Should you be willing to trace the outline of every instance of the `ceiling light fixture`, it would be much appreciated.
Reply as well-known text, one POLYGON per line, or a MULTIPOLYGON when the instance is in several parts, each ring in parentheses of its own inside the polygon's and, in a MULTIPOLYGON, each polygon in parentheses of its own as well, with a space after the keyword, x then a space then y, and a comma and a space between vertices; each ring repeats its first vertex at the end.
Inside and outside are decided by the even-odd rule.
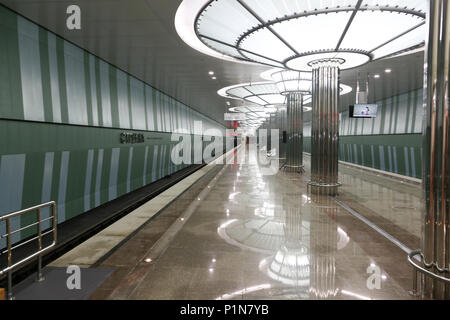
POLYGON ((281 69, 275 68, 277 69, 271 69, 261 74, 261 77, 267 80, 275 81, 274 82, 282 95, 287 95, 294 92, 297 93, 302 93, 310 96, 312 89, 312 72, 304 72, 294 71, 281 69))
MULTIPOLYGON (((311 108, 305 106, 312 102, 310 90, 312 81, 304 80, 310 77, 311 72, 302 73, 305 79, 300 80, 301 84, 298 84, 298 79, 296 84, 292 84, 290 79, 285 83, 281 80, 277 83, 272 81, 265 82, 247 83, 231 86, 220 89, 217 93, 221 96, 230 99, 235 99, 258 105, 267 107, 276 106, 285 106, 286 102, 286 94, 293 90, 302 88, 304 95, 304 110, 305 112, 313 110, 311 108), (282 95, 279 90, 284 90, 282 95)), ((261 74, 262 77, 267 80, 272 80, 272 74, 276 74, 275 79, 280 79, 283 77, 283 72, 279 69, 272 69, 261 74), (281 78, 276 78, 278 76, 281 78)), ((340 94, 344 95, 352 92, 352 87, 342 84, 340 86, 340 94)), ((235 112, 235 108, 231 111, 235 112)))
POLYGON ((257 82, 255 83, 245 83, 224 88, 218 91, 218 94, 226 98, 232 99, 243 100, 247 102, 263 106, 275 104, 285 104, 286 96, 281 95, 275 83, 271 82, 257 82))
POLYGON ((426 31, 426 18, 427 2, 406 0, 361 0, 315 1, 291 0, 292 5, 281 5, 279 0, 184 0, 177 11, 175 23, 178 34, 188 45, 206 54, 230 61, 261 64, 301 71, 310 71, 316 62, 333 60, 337 62, 342 70, 357 67, 372 61, 398 55, 424 47, 426 31))
MULTIPOLYGON (((299 92, 305 94, 307 98, 307 100, 312 91, 312 72, 303 72, 280 69, 281 68, 274 68, 268 70, 264 72, 260 75, 263 79, 275 82, 281 94, 286 95, 292 92, 299 92)), ((345 95, 353 91, 352 87, 344 84, 340 84, 340 96, 345 95)))

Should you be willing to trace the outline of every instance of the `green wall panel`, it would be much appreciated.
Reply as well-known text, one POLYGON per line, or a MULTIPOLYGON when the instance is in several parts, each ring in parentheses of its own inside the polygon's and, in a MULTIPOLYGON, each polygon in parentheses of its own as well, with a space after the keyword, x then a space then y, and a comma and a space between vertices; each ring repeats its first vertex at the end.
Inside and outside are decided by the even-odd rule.
MULTIPOLYGON (((377 169, 421 179, 421 174, 422 134, 405 134, 403 135, 385 135, 363 136, 346 136, 340 137, 339 160, 377 169)), ((304 152, 311 153, 311 137, 304 137, 304 152)))
POLYGON ((0 66, 0 117, 10 117, 16 119, 24 119, 21 78, 17 23, 17 16, 9 10, 0 9, 0 66))
MULTIPOLYGON (((127 131, 120 129, 91 127, 12 120, 0 120, 0 134, 8 138, 0 140, 0 161, 11 155, 24 156, 23 182, 21 204, 16 210, 52 200, 57 201, 59 222, 63 222, 111 200, 171 174, 187 165, 175 166, 171 164, 171 148, 179 142, 171 142, 171 133, 144 132, 145 143, 125 145, 120 143, 120 134, 127 131), (118 164, 117 171, 114 170, 114 154, 118 155, 118 164), (146 170, 144 170, 145 160, 145 151, 148 147, 146 170), (130 158, 130 150, 134 151, 130 158)), ((20 223, 22 227, 35 220, 35 215, 22 217, 20 223)), ((0 212, 9 213, 10 206, 6 203, 0 203, 0 212)), ((30 235, 33 229, 21 232, 22 238, 30 235)), ((0 184, 6 188, 9 181, 1 180, 0 184)), ((208 144, 204 141, 203 148, 208 144)))
MULTIPOLYGON (((174 143, 170 141, 171 131, 183 127, 192 135, 195 121, 202 121, 204 129, 215 128, 224 134, 225 128, 220 124, 204 116, 187 106, 35 24, 0 5, 0 131, 0 190, 4 192, 0 200, 0 215, 51 200, 57 201, 59 222, 63 222, 113 199, 189 166, 185 164, 178 166, 171 165, 170 155, 171 147, 174 143), (139 130, 148 140, 141 144, 125 145, 120 143, 119 135, 123 132, 135 133, 129 129, 139 130)), ((33 214, 14 221, 14 226, 21 227, 35 219, 33 214)), ((35 230, 29 229, 14 237, 14 242, 29 235, 35 230)), ((43 210, 42 215, 49 216, 49 210, 43 210)), ((4 226, 0 225, 0 232, 4 232, 4 226)), ((0 240, 0 247, 5 243, 0 240)))
MULTIPOLYGON (((375 102, 379 105, 378 116, 374 119, 360 119, 350 118, 347 110, 340 114, 340 160, 416 178, 421 178, 421 167, 423 90, 419 89, 375 102)), ((304 151, 311 153, 311 122, 307 120, 304 124, 304 151)))
POLYGON ((0 6, 0 35, 2 39, 0 46, 0 112, 0 118, 52 122, 83 125, 98 125, 106 127, 167 132, 172 132, 177 128, 177 124, 189 124, 188 128, 192 134, 193 121, 203 121, 205 128, 214 127, 224 132, 224 126, 206 117, 137 79, 48 31, 17 15, 5 7, 0 6), (118 88, 125 86, 124 92, 118 88))

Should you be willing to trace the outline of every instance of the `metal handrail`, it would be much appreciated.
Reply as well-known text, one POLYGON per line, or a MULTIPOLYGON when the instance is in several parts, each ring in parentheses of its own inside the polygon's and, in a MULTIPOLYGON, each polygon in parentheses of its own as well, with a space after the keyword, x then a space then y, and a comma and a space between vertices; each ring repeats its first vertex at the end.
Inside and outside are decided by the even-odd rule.
MULTIPOLYGON (((413 261, 414 257, 420 255, 420 258, 422 262, 423 260, 423 254, 421 250, 414 250, 416 251, 411 251, 408 255, 408 262, 412 265, 414 269, 413 280, 413 292, 412 290, 413 295, 417 295, 418 291, 417 290, 417 278, 418 272, 420 272, 429 276, 435 279, 443 282, 450 283, 450 278, 443 277, 432 272, 424 268, 413 261)), ((439 272, 447 272, 450 270, 445 269, 443 270, 439 272)))
MULTIPOLYGON (((12 236, 14 234, 20 232, 29 228, 35 226, 39 224, 39 222, 37 222, 32 224, 31 224, 16 230, 12 232, 11 233, 12 236)), ((48 221, 53 219, 53 217, 48 217, 50 218, 42 219, 40 223, 48 221)), ((8 236, 5 234, 0 236, 0 239, 6 238, 8 236)), ((5 253, 5 250, 4 252, 1 253, 5 253)))
POLYGON ((7 267, 1 270, 0 271, 0 277, 7 272, 8 278, 8 299, 13 300, 12 285, 12 274, 14 269, 35 258, 38 257, 38 265, 37 280, 40 281, 44 280, 42 273, 42 254, 46 252, 56 245, 57 235, 57 224, 56 203, 52 201, 8 214, 0 217, 0 223, 5 221, 6 225, 6 233, 0 237, 0 239, 6 238, 7 245, 5 250, 0 253, 2 254, 7 253, 7 267), (12 261, 12 251, 35 240, 38 240, 38 251, 13 264, 12 261), (12 231, 11 228, 11 219, 36 210, 37 221, 26 226, 12 231), (37 236, 30 239, 15 246, 12 246, 11 236, 21 231, 29 228, 37 225, 37 236), (53 233, 53 240, 51 244, 45 247, 42 246, 42 238, 46 235, 53 233), (42 209, 47 207, 51 207, 52 216, 41 220, 41 209, 42 209), (42 229, 42 223, 52 220, 52 227, 44 230, 44 233, 42 229))

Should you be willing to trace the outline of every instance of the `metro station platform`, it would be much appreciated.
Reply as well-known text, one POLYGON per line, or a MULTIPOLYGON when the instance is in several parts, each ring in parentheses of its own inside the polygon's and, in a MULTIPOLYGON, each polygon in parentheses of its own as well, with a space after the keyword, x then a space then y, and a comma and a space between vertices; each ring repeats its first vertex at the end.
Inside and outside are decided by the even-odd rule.
MULTIPOLYGON (((187 178, 53 262, 49 267, 58 268, 79 264, 82 271, 107 270, 108 274, 91 292, 88 299, 134 299, 177 300, 217 299, 222 300, 245 299, 311 299, 402 300, 415 299, 410 293, 413 274, 407 260, 408 251, 419 248, 420 220, 420 185, 408 178, 389 177, 340 163, 340 180, 343 185, 337 197, 313 196, 307 193, 309 158, 305 153, 306 174, 282 172, 272 176, 261 175, 261 166, 254 164, 210 165, 187 178)), ((227 154, 236 159, 245 147, 240 147, 237 152, 227 154)))

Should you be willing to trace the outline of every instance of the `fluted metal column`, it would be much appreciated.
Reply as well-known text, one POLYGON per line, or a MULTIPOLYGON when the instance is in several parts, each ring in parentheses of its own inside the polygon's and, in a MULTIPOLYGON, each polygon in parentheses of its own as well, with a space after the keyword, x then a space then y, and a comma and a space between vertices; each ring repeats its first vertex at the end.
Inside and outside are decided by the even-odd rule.
POLYGON ((281 107, 279 112, 280 114, 280 127, 279 125, 280 131, 280 157, 283 161, 283 163, 286 159, 287 146, 287 142, 285 143, 284 144, 283 137, 283 132, 288 130, 287 129, 287 110, 285 107, 281 107))
POLYGON ((271 136, 272 132, 271 132, 276 126, 276 115, 275 113, 271 113, 268 122, 268 134, 267 147, 267 151, 268 153, 272 151, 272 138, 271 136))
MULTIPOLYGON (((449 209, 450 194, 449 149, 450 136, 449 121, 449 87, 448 82, 449 78, 450 34, 450 7, 447 0, 430 0, 428 17, 429 31, 425 64, 424 103, 423 164, 423 191, 425 200, 423 234, 424 265, 431 271, 445 277, 450 277, 448 270, 450 266, 449 253, 450 248, 449 209)), ((450 290, 449 286, 426 277, 423 282, 423 293, 426 298, 450 299, 450 290)))
POLYGON ((287 142, 286 163, 284 167, 289 171, 293 172, 295 171, 299 172, 303 170, 303 95, 300 93, 289 93, 287 97, 287 120, 288 124, 287 129, 287 142))
POLYGON ((312 143, 311 166, 311 180, 309 183, 309 188, 312 193, 317 194, 336 195, 338 192, 338 161, 339 139, 339 115, 338 111, 339 103, 339 79, 340 71, 339 67, 340 61, 329 60, 314 62, 312 93, 312 143))
POLYGON ((274 122, 274 129, 279 130, 279 138, 278 143, 279 149, 277 152, 278 158, 280 155, 281 141, 282 137, 281 132, 280 134, 281 128, 281 114, 279 110, 275 113, 274 122))

